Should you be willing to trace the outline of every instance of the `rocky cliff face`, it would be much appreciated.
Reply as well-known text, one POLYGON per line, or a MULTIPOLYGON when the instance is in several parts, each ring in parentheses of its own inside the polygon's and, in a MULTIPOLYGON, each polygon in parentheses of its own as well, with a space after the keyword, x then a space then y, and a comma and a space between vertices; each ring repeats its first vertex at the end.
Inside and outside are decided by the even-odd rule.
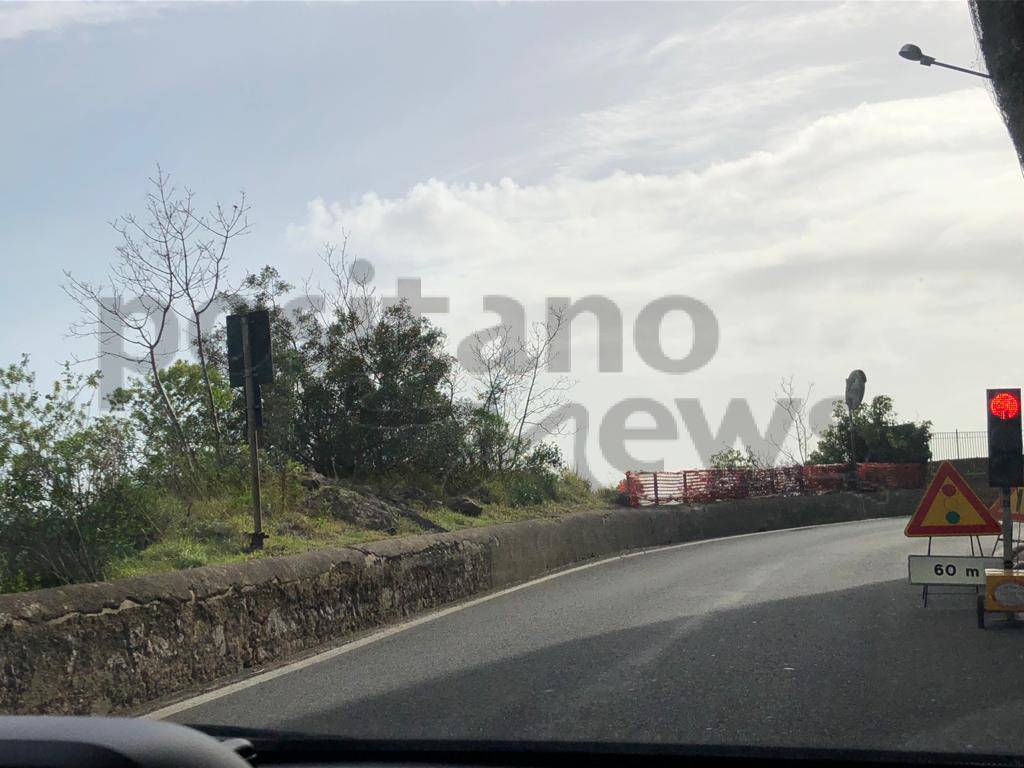
POLYGON ((1024 169, 1024 3, 1007 0, 971 0, 970 4, 976 33, 996 94, 999 106, 1017 151, 1021 164, 1024 169))

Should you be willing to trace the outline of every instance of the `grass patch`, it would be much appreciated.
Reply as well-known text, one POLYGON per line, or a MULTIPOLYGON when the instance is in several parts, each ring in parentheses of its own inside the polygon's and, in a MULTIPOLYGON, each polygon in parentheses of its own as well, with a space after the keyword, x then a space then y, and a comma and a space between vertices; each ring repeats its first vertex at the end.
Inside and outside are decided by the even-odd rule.
MULTIPOLYGON (((108 566, 108 578, 132 577, 203 566, 240 562, 255 558, 293 555, 313 550, 357 545, 379 540, 430 532, 412 519, 401 517, 394 533, 360 527, 318 512, 295 507, 302 494, 294 489, 286 489, 283 495, 272 490, 266 496, 268 509, 263 521, 268 536, 263 551, 249 552, 247 548, 252 524, 248 495, 242 492, 226 493, 200 501, 172 516, 156 542, 108 566)), ((484 512, 476 517, 453 511, 435 501, 414 502, 409 506, 421 517, 448 531, 502 524, 537 518, 550 518, 581 511, 606 508, 614 502, 613 495, 602 490, 592 492, 583 479, 570 473, 561 473, 544 489, 548 499, 538 502, 523 502, 539 493, 535 484, 524 483, 520 478, 505 478, 489 481, 481 490, 492 501, 483 503, 484 512)))
POLYGON ((570 513, 604 508, 608 505, 602 500, 595 497, 591 500, 566 502, 551 502, 521 506, 514 506, 507 504, 489 504, 484 506, 484 512, 475 518, 443 507, 438 507, 422 512, 423 516, 432 522, 448 530, 456 530, 464 528, 478 527, 515 522, 528 519, 558 517, 570 513))

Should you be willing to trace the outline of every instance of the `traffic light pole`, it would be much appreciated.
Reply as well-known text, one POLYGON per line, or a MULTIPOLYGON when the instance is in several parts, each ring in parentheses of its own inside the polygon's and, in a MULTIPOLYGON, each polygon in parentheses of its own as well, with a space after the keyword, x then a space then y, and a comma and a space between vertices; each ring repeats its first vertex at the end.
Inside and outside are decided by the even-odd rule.
POLYGON ((256 422, 256 396, 247 316, 242 315, 241 321, 245 401, 246 399, 247 433, 249 445, 251 472, 251 488, 254 530, 251 534, 250 550, 261 550, 266 536, 262 530, 261 484, 258 457, 258 438, 256 422))
POLYGON ((1001 492, 1002 494, 1002 517, 1003 545, 1003 566, 1005 570, 1012 570, 1014 565, 1013 560, 1013 523, 1011 511, 1010 496, 1010 488, 1004 487, 1001 492))
MULTIPOLYGON (((1003 537, 1003 565, 1004 571, 1014 572, 1013 549, 1014 540, 1013 531, 1013 524, 1010 499, 1010 488, 1004 487, 1002 491, 1002 503, 1003 519, 1002 523, 1003 537)), ((1008 611, 1004 613, 1008 622, 1015 625, 1017 621, 1017 611, 1008 611)))

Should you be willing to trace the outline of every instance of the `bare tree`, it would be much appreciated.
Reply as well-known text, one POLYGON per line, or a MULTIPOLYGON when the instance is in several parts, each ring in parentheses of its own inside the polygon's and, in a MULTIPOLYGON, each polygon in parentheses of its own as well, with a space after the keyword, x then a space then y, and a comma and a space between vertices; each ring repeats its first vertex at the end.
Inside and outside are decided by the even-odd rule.
POLYGON ((160 379, 160 348, 169 329, 177 300, 182 296, 175 275, 175 264, 171 245, 173 234, 161 218, 158 200, 151 192, 147 197, 148 222, 140 223, 131 213, 111 223, 122 239, 116 247, 118 259, 111 267, 107 285, 90 283, 76 278, 66 269, 64 291, 78 305, 83 318, 71 326, 72 336, 96 336, 101 342, 101 355, 111 355, 132 363, 147 365, 161 405, 172 427, 180 450, 194 474, 195 468, 195 453, 184 432, 181 421, 160 379), (112 338, 120 341, 123 352, 112 352, 107 344, 112 338))
POLYGON ((196 467, 195 448, 185 433, 182 422, 159 376, 162 359, 160 348, 177 325, 171 321, 176 314, 193 323, 210 416, 215 430, 219 455, 221 431, 214 400, 202 330, 203 315, 214 307, 224 276, 227 245, 231 239, 248 231, 244 194, 229 214, 219 205, 206 217, 194 212, 192 191, 188 190, 180 198, 159 166, 146 199, 146 216, 142 219, 129 212, 111 223, 122 240, 116 247, 118 257, 109 272, 107 284, 94 284, 77 278, 67 271, 64 289, 81 310, 83 319, 71 326, 72 335, 97 337, 101 342, 101 353, 146 366, 158 398, 192 474, 196 467), (118 339, 122 352, 113 351, 107 342, 118 339), (187 314, 179 305, 187 304, 187 314))
POLYGON ((466 389, 468 376, 464 368, 458 365, 453 365, 448 373, 444 378, 442 382, 443 390, 448 402, 449 406, 454 406, 456 402, 466 389))
POLYGON ((477 334, 473 349, 477 372, 478 392, 484 410, 500 418, 509 427, 507 437, 498 444, 493 460, 498 471, 518 467, 531 445, 528 432, 540 430, 548 434, 558 434, 559 426, 551 427, 546 417, 566 403, 566 394, 574 383, 565 376, 551 377, 547 370, 551 348, 565 321, 564 313, 560 309, 551 308, 546 322, 534 323, 526 339, 517 337, 509 327, 502 326, 477 334))
POLYGON ((330 312, 335 320, 340 320, 362 356, 367 357, 366 337, 373 332, 383 315, 383 305, 368 277, 356 272, 356 260, 348 255, 348 233, 343 231, 340 245, 326 242, 319 256, 332 277, 332 284, 329 288, 319 287, 325 299, 323 310, 318 312, 321 325, 325 326, 330 322, 323 313, 330 312))
POLYGON ((247 218, 248 208, 244 192, 228 213, 219 202, 207 216, 198 214, 193 205, 194 193, 186 187, 179 198, 174 188, 169 186, 169 178, 158 166, 151 203, 159 201, 158 220, 173 236, 173 252, 174 276, 187 308, 183 318, 193 326, 196 351, 199 361, 210 420, 214 430, 216 455, 221 460, 223 435, 210 377, 203 330, 203 316, 210 311, 215 311, 225 278, 227 248, 231 240, 250 231, 247 218))
POLYGON ((808 462, 810 455, 810 444, 813 437, 812 429, 809 422, 808 405, 814 384, 809 383, 803 396, 799 396, 793 375, 780 379, 780 391, 773 394, 773 402, 784 409, 788 416, 790 425, 786 433, 780 437, 769 433, 766 438, 790 464, 804 465, 808 462))

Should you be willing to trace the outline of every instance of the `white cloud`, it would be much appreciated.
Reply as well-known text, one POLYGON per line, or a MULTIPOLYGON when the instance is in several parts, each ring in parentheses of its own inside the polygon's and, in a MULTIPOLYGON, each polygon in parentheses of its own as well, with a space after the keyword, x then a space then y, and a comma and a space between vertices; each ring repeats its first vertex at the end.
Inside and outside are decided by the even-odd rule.
POLYGON ((574 176, 589 175, 597 170, 644 163, 663 168, 684 158, 698 157, 737 134, 750 132, 750 117, 789 105, 810 93, 819 93, 826 87, 836 88, 853 81, 856 76, 849 65, 830 64, 819 66, 803 66, 730 82, 653 89, 651 94, 605 108, 583 113, 548 129, 546 147, 532 160, 546 162, 561 173, 574 176))
MULTIPOLYGON (((795 131, 813 119, 845 107, 869 94, 874 102, 904 96, 907 86, 893 84, 912 69, 895 55, 904 34, 917 34, 924 45, 942 38, 942 53, 966 64, 974 47, 967 8, 956 3, 907 2, 895 4, 853 2, 845 3, 749 3, 727 6, 706 5, 687 23, 641 34, 623 33, 596 40, 575 58, 586 62, 592 76, 611 83, 606 100, 544 127, 528 149, 505 164, 510 175, 548 176, 553 172, 573 176, 602 176, 618 168, 649 173, 699 166, 711 158, 740 154, 795 131)), ((943 81, 933 78, 928 87, 950 87, 943 81)))
POLYGON ((126 3, 118 2, 44 2, 6 3, 0 4, 0 40, 14 40, 33 33, 58 31, 75 25, 106 25, 154 12, 155 4, 139 2, 126 3))
POLYGON ((867 27, 881 18, 892 18, 892 9, 881 3, 859 2, 844 2, 811 6, 796 4, 787 8, 778 4, 756 3, 740 5, 718 22, 705 28, 673 33, 663 38, 648 52, 651 59, 682 53, 692 58, 696 47, 700 53, 707 53, 709 48, 719 48, 724 45, 737 44, 748 50, 764 46, 773 48, 824 35, 834 36, 838 33, 867 27))
MULTIPOLYGON (((677 378, 651 370, 627 353, 626 375, 595 375, 593 331, 587 320, 579 324, 572 374, 582 380, 575 394, 598 417, 609 404, 625 396, 653 397, 669 405, 676 396, 701 396, 714 426, 729 397, 749 397, 761 424, 767 423, 770 394, 782 374, 817 382, 820 395, 834 394, 849 368, 864 367, 875 391, 892 394, 907 417, 928 417, 949 428, 974 426, 971 393, 1017 368, 1005 355, 1001 333, 1024 325, 1024 309, 1015 298, 1024 279, 1020 212, 1024 206, 1024 185, 1003 127, 984 90, 968 89, 933 97, 864 104, 819 119, 763 150, 694 171, 662 176, 619 172, 591 180, 561 176, 527 187, 506 178, 495 184, 448 184, 433 180, 417 185, 403 196, 387 199, 371 193, 351 203, 311 201, 307 221, 290 229, 300 249, 351 232, 355 251, 377 264, 382 289, 389 293, 395 276, 422 276, 425 293, 452 297, 452 317, 436 317, 457 339, 494 321, 480 312, 482 294, 497 293, 516 297, 539 320, 545 296, 603 294, 616 300, 626 316, 626 348, 631 348, 631 323, 642 304, 668 293, 690 294, 710 304, 722 324, 719 355, 700 372, 677 378)), ((676 440, 668 464, 695 463, 695 455, 676 440)), ((689 341, 665 334, 665 347, 685 350, 689 341)))
MULTIPOLYGON (((529 264, 533 259, 578 285, 578 260, 584 253, 622 278, 640 269, 665 269, 665 258, 672 252, 689 254, 688 271, 700 273, 700 265, 710 266, 709 279, 721 279, 724 270, 783 263, 816 250, 824 237, 840 232, 840 250, 868 255, 889 244, 944 234, 943 248, 960 247, 977 217, 1002 219, 1020 199, 1000 200, 1000 196, 1020 194, 1004 130, 984 91, 971 89, 934 97, 865 105, 819 119, 774 146, 694 172, 657 176, 619 172, 591 180, 562 176, 528 187, 506 178, 495 184, 449 184, 434 180, 418 184, 401 197, 386 200, 371 192, 352 204, 311 201, 308 221, 293 229, 293 237, 315 242, 336 237, 340 226, 352 231, 363 249, 422 268, 437 269, 441 264, 491 268, 497 259, 529 264), (625 264, 617 254, 627 249, 634 255, 625 264), (556 252, 570 257, 564 263, 550 261, 556 252), (865 227, 864 216, 887 225, 865 227), (974 183, 975 195, 961 194, 974 183)), ((582 278, 606 286, 607 272, 582 278)))

